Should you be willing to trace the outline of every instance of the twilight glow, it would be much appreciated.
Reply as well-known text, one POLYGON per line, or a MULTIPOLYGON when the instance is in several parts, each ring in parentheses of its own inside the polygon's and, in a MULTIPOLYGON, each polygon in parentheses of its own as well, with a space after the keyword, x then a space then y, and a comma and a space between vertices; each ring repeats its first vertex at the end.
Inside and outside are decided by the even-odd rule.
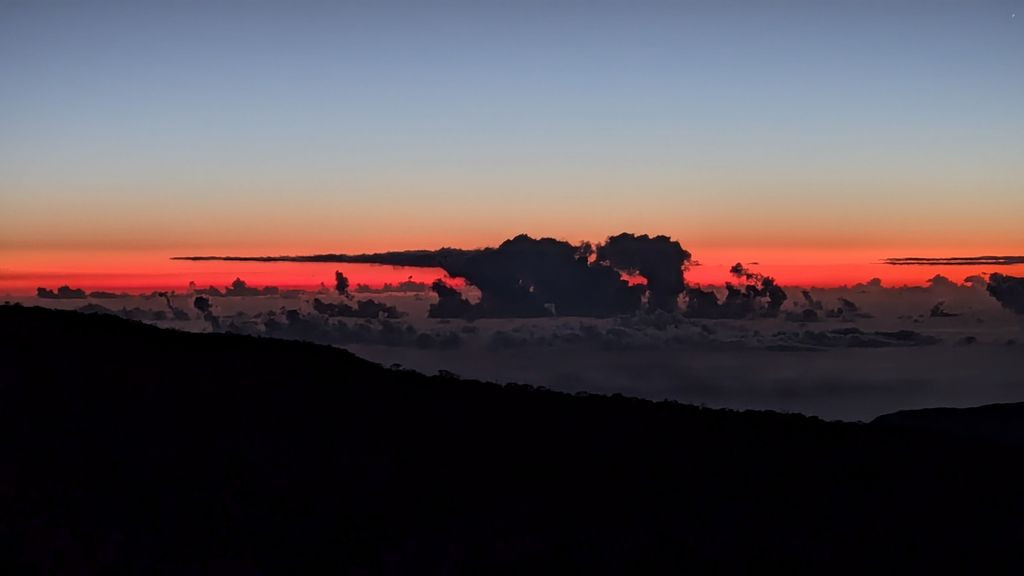
MULTIPOLYGON (((959 281, 968 274, 1001 271, 991 266, 886 266, 884 258, 1024 254, 1024 34, 1018 1, 966 2, 510 2, 472 2, 45 2, 3 2, 0 8, 0 294, 69 282, 91 289, 180 288, 189 282, 221 284, 240 274, 252 282, 304 287, 330 281, 330 266, 186 263, 167 260, 181 254, 295 254, 495 245, 517 234, 597 241, 623 231, 671 235, 702 263, 687 274, 697 282, 721 282, 734 261, 752 262, 784 283, 832 285, 881 277, 887 284, 920 283, 939 272, 959 281)), ((406 271, 366 267, 353 281, 389 282, 406 278, 406 271)))

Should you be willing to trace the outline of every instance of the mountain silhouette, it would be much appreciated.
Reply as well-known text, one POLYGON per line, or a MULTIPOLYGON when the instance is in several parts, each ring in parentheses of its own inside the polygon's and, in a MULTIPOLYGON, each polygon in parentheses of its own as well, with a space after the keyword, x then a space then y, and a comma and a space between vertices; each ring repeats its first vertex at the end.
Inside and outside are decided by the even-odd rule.
POLYGON ((915 572, 1020 563, 1024 533, 1024 501, 1019 449, 1024 437, 1024 405, 1010 405, 955 412, 896 413, 867 424, 830 422, 797 414, 721 410, 616 396, 570 395, 523 385, 466 381, 448 372, 434 377, 373 364, 339 348, 230 334, 197 334, 161 329, 116 317, 3 305, 0 314, 0 560, 7 574, 294 574, 648 574, 769 571, 842 573, 915 572), (999 424, 979 429, 997 411, 999 424))

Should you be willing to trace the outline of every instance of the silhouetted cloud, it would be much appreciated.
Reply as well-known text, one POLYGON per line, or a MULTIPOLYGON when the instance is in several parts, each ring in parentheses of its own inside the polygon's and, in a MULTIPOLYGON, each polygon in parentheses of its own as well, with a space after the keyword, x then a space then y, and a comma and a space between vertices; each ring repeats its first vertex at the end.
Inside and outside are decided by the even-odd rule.
POLYGON ((682 248, 680 244, 663 235, 653 237, 623 233, 609 238, 596 248, 596 257, 598 262, 604 263, 617 270, 639 274, 647 280, 648 301, 650 309, 672 311, 678 308, 678 298, 684 291, 683 268, 691 258, 691 254, 682 248))
POLYGON ((451 276, 461 278, 481 291, 480 301, 464 312, 463 316, 488 317, 594 316, 601 317, 632 313, 639 310, 644 292, 648 292, 650 309, 676 310, 678 296, 684 291, 683 270, 691 255, 677 243, 665 236, 632 235, 624 233, 610 238, 596 249, 588 243, 574 244, 549 238, 535 239, 523 234, 507 240, 497 247, 474 250, 444 248, 434 251, 423 250, 350 255, 342 254, 326 254, 306 256, 250 257, 180 257, 190 260, 280 261, 368 263, 441 268, 451 276), (645 278, 646 285, 631 285, 621 278, 623 272, 637 273, 645 278))
POLYGON ((800 292, 808 309, 819 311, 823 309, 823 303, 815 299, 810 291, 805 289, 800 292))
POLYGON ((244 280, 236 277, 233 282, 222 290, 212 286, 205 288, 197 288, 194 282, 189 282, 189 293, 199 295, 214 297, 244 297, 267 296, 274 296, 281 295, 281 290, 275 286, 265 286, 261 288, 250 287, 244 280))
POLYGON ((720 318, 739 319, 746 318, 759 314, 766 316, 776 316, 789 296, 778 286, 773 278, 753 271, 738 262, 730 268, 730 274, 749 283, 741 288, 727 282, 725 288, 727 292, 725 298, 720 302, 714 292, 695 287, 690 288, 686 291, 687 299, 686 315, 695 318, 720 318))
POLYGON ((474 311, 473 305, 457 290, 448 285, 441 280, 436 280, 432 285, 432 289, 436 294, 439 301, 430 305, 428 315, 435 318, 461 318, 472 319, 474 311))
POLYGON ((171 313, 173 318, 178 321, 186 321, 191 319, 188 313, 174 305, 168 292, 162 292, 166 304, 171 313))
POLYGON ((378 288, 372 287, 366 284, 357 284, 351 291, 355 293, 370 293, 374 294, 393 293, 424 293, 431 290, 431 286, 425 283, 413 281, 411 275, 407 280, 395 284, 385 283, 378 288))
POLYGON ((964 278, 964 283, 970 285, 971 288, 979 289, 983 289, 987 287, 987 280, 983 276, 979 275, 972 275, 964 278))
POLYGON ((480 249, 468 250, 445 247, 437 250, 414 250, 361 254, 324 254, 291 256, 287 255, 279 256, 188 256, 172 257, 171 260, 210 261, 303 262, 363 263, 368 264, 383 264, 397 266, 442 268, 447 270, 448 266, 458 266, 458 262, 481 251, 480 249))
POLYGON ((988 292, 1004 307, 1011 310, 1017 314, 1024 314, 1024 278, 1002 275, 1004 274, 995 273, 989 276, 987 287, 988 292))
POLYGON ((945 310, 945 301, 941 301, 937 303, 930 309, 929 316, 933 318, 940 318, 955 317, 960 315, 958 314, 949 312, 945 310))
POLYGON ((960 286, 945 276, 938 274, 927 280, 929 287, 933 289, 943 290, 954 289, 960 286))
POLYGON ((211 311, 212 307, 209 298, 202 296, 196 296, 193 302, 193 307, 202 314, 206 314, 211 311))
POLYGON ((913 257, 885 258, 884 263, 892 265, 934 265, 939 266, 962 265, 980 265, 999 266, 1024 264, 1024 256, 990 256, 952 257, 940 257, 936 258, 928 257, 913 257))
POLYGON ((85 290, 72 288, 67 285, 62 285, 55 291, 41 287, 37 288, 37 297, 44 299, 83 299, 87 297, 85 290))
POLYGON ((481 291, 481 298, 474 311, 478 317, 541 317, 555 314, 566 316, 608 316, 633 312, 639 309, 644 286, 630 286, 616 269, 597 263, 590 265, 586 243, 579 246, 550 238, 534 239, 524 234, 503 242, 499 247, 485 249, 469 256, 457 266, 446 269, 451 275, 461 277, 481 291))
POLYGON ((335 271, 335 291, 340 295, 345 296, 349 296, 349 281, 347 277, 340 271, 335 271))
POLYGON ((198 295, 214 297, 223 297, 224 293, 219 289, 213 286, 209 286, 208 288, 197 288, 193 290, 194 294, 198 295))
POLYGON ((227 286, 224 291, 224 296, 229 297, 244 297, 263 296, 278 295, 280 291, 276 286, 266 286, 262 288, 256 288, 248 286, 246 282, 237 277, 228 288, 227 286))
POLYGON ((339 303, 330 303, 315 297, 312 303, 313 309, 318 313, 328 317, 374 318, 381 319, 388 318, 392 319, 399 318, 402 314, 393 306, 370 299, 356 301, 355 307, 343 302, 339 303))
POLYGON ((193 307, 203 315, 203 319, 208 322, 214 331, 219 331, 221 327, 219 318, 213 313, 212 303, 208 297, 200 295, 195 297, 193 301, 193 307))

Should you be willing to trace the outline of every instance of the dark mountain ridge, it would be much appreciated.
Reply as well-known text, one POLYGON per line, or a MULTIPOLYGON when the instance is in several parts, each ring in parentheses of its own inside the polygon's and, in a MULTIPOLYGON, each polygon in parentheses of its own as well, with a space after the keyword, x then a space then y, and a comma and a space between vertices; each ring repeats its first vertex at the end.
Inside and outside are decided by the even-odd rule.
POLYGON ((1024 502, 1019 454, 1024 405, 962 410, 955 419, 938 412, 894 414, 867 424, 829 422, 796 414, 720 410, 615 396, 571 395, 520 385, 501 385, 385 368, 329 346, 226 334, 194 334, 161 329, 114 317, 2 305, 0 315, 0 557, 6 573, 447 574, 750 572, 777 569, 836 573, 941 570, 980 565, 1009 567, 1021 561, 1024 538, 1024 502), (978 432, 993 410, 1000 413, 998 427, 978 432))

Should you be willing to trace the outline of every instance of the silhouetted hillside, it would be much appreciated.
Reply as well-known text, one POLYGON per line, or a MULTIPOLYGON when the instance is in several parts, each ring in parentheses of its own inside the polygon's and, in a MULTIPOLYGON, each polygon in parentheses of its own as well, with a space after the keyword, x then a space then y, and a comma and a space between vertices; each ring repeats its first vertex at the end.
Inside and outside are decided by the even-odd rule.
MULTIPOLYGON (((912 426, 831 423, 798 415, 714 410, 618 397, 574 396, 517 385, 504 386, 386 369, 339 349, 290 341, 168 331, 111 316, 0 306, 0 554, 10 573, 426 574, 638 574, 820 570, 826 573, 913 572, 986 562, 1017 563, 1024 548, 1024 502, 1017 449, 941 430, 927 435, 912 426)), ((1020 421, 1021 407, 1005 407, 1007 428, 1020 421)))
POLYGON ((876 427, 883 427, 923 436, 933 436, 940 435, 952 438, 1015 446, 1024 445, 1024 403, 1012 403, 1010 404, 994 404, 965 409, 951 408, 938 408, 902 411, 877 417, 871 423, 876 427))

